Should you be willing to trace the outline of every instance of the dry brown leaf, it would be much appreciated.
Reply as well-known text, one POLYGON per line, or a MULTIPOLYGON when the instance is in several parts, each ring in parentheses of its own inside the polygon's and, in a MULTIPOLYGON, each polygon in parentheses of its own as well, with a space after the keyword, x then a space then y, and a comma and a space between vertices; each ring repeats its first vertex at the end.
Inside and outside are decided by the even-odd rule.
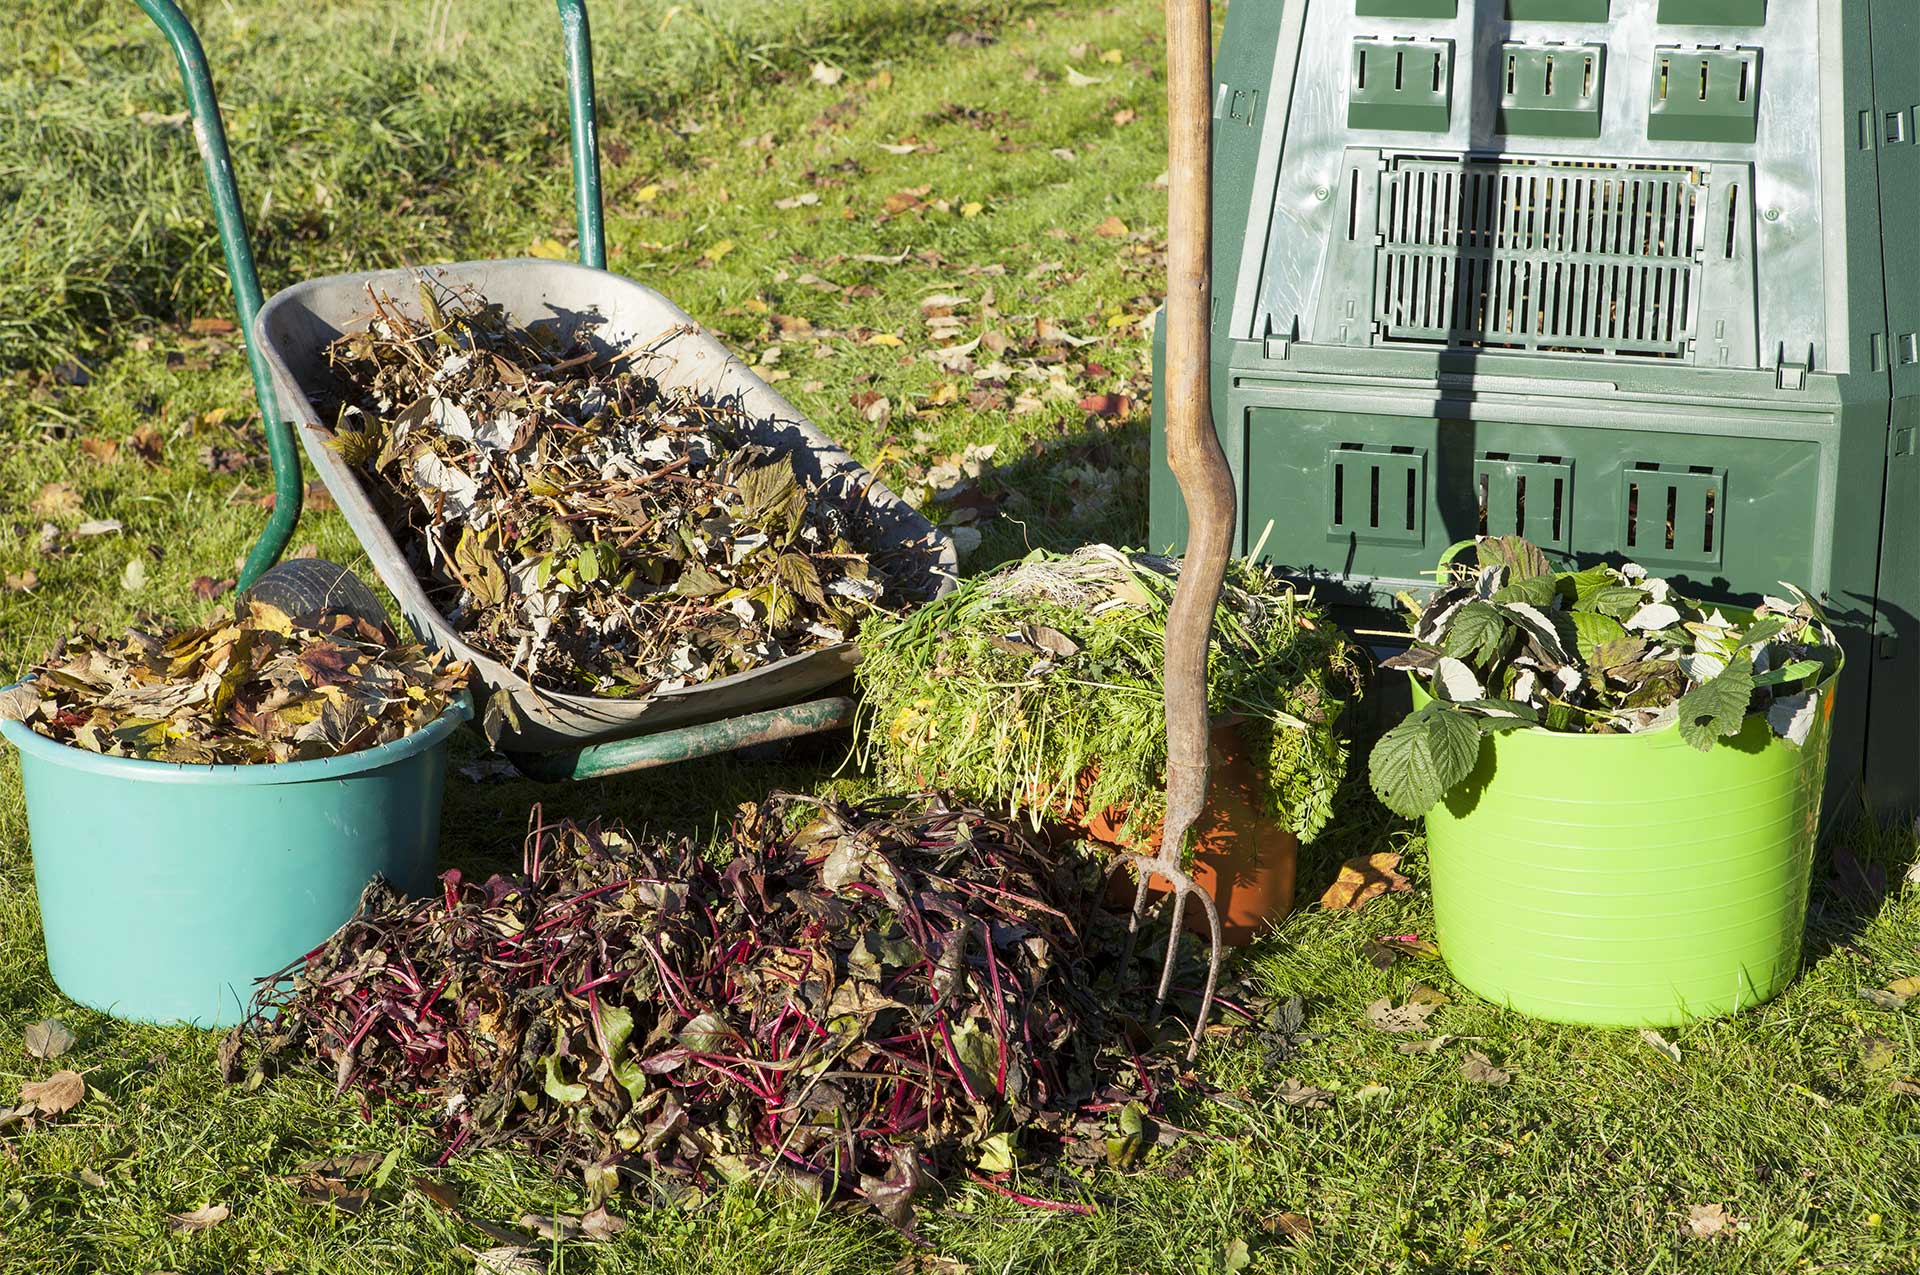
POLYGON ((1920 1080, 1906 1079, 1897 1079, 1889 1083, 1890 1091, 1897 1095, 1911 1097, 1920 1097, 1920 1080))
POLYGON ((1095 228, 1094 233, 1098 236, 1104 238, 1117 238, 1124 237, 1129 233, 1129 229, 1124 221, 1118 217, 1110 215, 1101 221, 1095 228))
POLYGON ((30 503, 30 509, 38 517, 53 520, 76 517, 81 513, 82 503, 78 491, 69 484, 57 481, 44 483, 30 503))
POLYGON ((1379 1030, 1391 1033, 1411 1032, 1424 1029, 1428 1019, 1439 1006, 1440 1001, 1409 1001, 1397 1007, 1393 1005, 1390 997, 1383 997, 1365 1006, 1366 1020, 1379 1030))
POLYGON ((93 437, 84 437, 78 441, 82 452, 97 463, 108 464, 112 462, 119 448, 117 441, 93 437))
POLYGON ((1497 1066, 1484 1054, 1478 1051, 1470 1051, 1460 1067, 1461 1076, 1471 1083, 1497 1087, 1506 1085, 1511 1080, 1511 1073, 1497 1066))
POLYGON ((1711 1239, 1727 1233, 1738 1225, 1736 1218, 1720 1203, 1689 1205, 1687 1216, 1681 1224, 1681 1231, 1684 1236, 1697 1239, 1711 1239))
POLYGON ((224 1204, 211 1204, 189 1212, 169 1214, 168 1218, 173 1230, 183 1234, 193 1234, 206 1231, 231 1217, 231 1209, 224 1204))
POLYGON ((1269 1235, 1291 1241, 1297 1241, 1311 1238, 1314 1230, 1311 1220, 1301 1213, 1283 1212, 1268 1216, 1259 1222, 1260 1228, 1269 1235))
POLYGON ((1385 893, 1409 891, 1412 887, 1410 881, 1395 870, 1402 859, 1398 853, 1378 852, 1361 858, 1351 859, 1344 864, 1335 881, 1322 896, 1321 905, 1330 909, 1358 910, 1373 899, 1385 893))
POLYGON ((50 1059, 59 1057, 72 1047, 76 1038, 70 1028, 62 1020, 46 1019, 31 1024, 23 1031, 23 1042, 27 1053, 35 1058, 50 1059))
POLYGON ((59 1070, 43 1081, 22 1083, 20 1091, 22 1105, 30 1104, 38 1115, 58 1116, 70 1110, 81 1102, 86 1092, 85 1082, 78 1073, 70 1070, 59 1070))
POLYGON ((1326 1109, 1332 1106, 1335 1092, 1306 1084, 1290 1076, 1284 1080, 1276 1094, 1286 1105, 1312 1110, 1326 1109))
POLYGON ((4 581, 7 588, 13 591, 29 591, 36 587, 39 581, 37 573, 30 568, 22 572, 18 573, 9 572, 4 574, 4 581))
POLYGON ((546 1260, 537 1250, 527 1246, 507 1245, 478 1251, 474 1254, 476 1275, 543 1275, 548 1268, 546 1260))
POLYGON ((1640 1038, 1647 1044, 1664 1055, 1677 1064, 1682 1061, 1682 1054, 1678 1045, 1664 1037, 1659 1031, 1652 1029, 1642 1029, 1639 1033, 1640 1038))

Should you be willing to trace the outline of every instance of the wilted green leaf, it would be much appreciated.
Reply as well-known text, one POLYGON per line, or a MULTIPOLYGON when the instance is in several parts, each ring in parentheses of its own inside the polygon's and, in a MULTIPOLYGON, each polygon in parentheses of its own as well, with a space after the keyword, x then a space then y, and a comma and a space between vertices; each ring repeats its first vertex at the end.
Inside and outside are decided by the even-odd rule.
POLYGON ((1717 677, 1681 695, 1677 705, 1680 731, 1689 744, 1703 751, 1709 751, 1717 739, 1737 734, 1743 725, 1754 690, 1751 656, 1743 653, 1735 656, 1717 677))
POLYGON ((1441 800, 1449 790, 1467 777, 1477 763, 1481 742, 1481 730, 1465 715, 1440 704, 1430 704, 1387 732, 1375 746, 1370 759, 1370 777, 1373 789, 1384 804, 1404 817, 1417 818, 1441 800))

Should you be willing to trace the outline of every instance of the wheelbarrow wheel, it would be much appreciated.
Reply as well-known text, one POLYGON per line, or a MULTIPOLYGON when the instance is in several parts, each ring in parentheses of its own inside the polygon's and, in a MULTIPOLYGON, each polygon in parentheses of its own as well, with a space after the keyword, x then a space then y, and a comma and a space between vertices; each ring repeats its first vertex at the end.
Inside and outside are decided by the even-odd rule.
POLYGON ((297 620, 311 620, 328 615, 345 614, 384 628, 390 627, 384 606, 375 592, 350 569, 326 560, 313 558, 284 561, 264 573, 238 600, 242 607, 249 601, 259 601, 276 607, 297 620))

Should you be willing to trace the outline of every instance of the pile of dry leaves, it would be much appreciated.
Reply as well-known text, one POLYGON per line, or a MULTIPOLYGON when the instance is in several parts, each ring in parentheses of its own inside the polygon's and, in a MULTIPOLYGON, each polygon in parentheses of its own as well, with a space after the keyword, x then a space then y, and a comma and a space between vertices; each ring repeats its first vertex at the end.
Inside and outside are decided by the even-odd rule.
POLYGON ((924 797, 846 805, 778 795, 743 811, 731 832, 737 856, 721 870, 687 844, 641 843, 613 828, 535 824, 521 874, 471 882, 449 871, 438 895, 410 903, 376 881, 355 920, 259 997, 253 1019, 222 1050, 230 1079, 280 1063, 319 1060, 347 1088, 426 1106, 443 1126, 447 1152, 511 1142, 580 1169, 597 1199, 642 1181, 683 1202, 743 1177, 780 1182, 820 1200, 859 1200, 906 1226, 915 1196, 944 1174, 963 1168, 986 1182, 1027 1156, 1134 1164, 1152 1143, 1147 1108, 1173 1079, 1174 1063, 1128 1021, 1107 1015, 1092 995, 1096 949, 1082 938, 1095 887, 998 817, 924 797))
POLYGON ((87 629, 71 636, 18 686, 0 694, 0 718, 15 720, 60 743, 112 756, 192 764, 253 764, 309 760, 356 752, 400 739, 439 718, 466 685, 469 669, 417 644, 401 644, 387 629, 342 614, 296 620, 271 605, 252 600, 238 618, 220 617, 205 626, 155 634, 135 630, 116 640, 87 629))
POLYGON ((754 440, 753 422, 738 406, 668 389, 638 368, 644 346, 608 356, 592 342, 590 324, 565 333, 520 327, 477 297, 441 295, 422 282, 419 322, 378 296, 370 328, 337 339, 327 356, 344 389, 331 444, 362 471, 436 605, 465 639, 544 688, 633 698, 715 679, 848 640, 864 614, 902 600, 886 561, 860 547, 873 541, 864 493, 842 478, 816 485, 797 472, 793 454, 754 440))

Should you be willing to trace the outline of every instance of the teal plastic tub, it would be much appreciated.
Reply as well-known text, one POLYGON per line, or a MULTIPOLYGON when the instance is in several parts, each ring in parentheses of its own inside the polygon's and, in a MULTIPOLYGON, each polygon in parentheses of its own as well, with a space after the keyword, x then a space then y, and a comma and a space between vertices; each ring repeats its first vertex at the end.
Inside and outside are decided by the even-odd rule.
MULTIPOLYGON (((1762 716, 1751 716, 1739 734, 1702 753, 1671 728, 1642 734, 1592 735, 1523 730, 1486 738, 1477 769, 1426 817, 1438 946, 1456 979, 1483 997, 1537 1018, 1594 1025, 1663 1026, 1732 1013, 1775 997, 1797 976, 1831 731, 1836 676, 1825 684, 1815 726, 1800 748, 1776 737, 1762 716)), ((1416 682, 1416 706, 1428 699, 1416 682)))
POLYGON ((0 721, 0 731, 20 752, 36 885, 52 979, 69 998, 121 1019, 224 1028, 242 1019, 256 979, 273 974, 318 945, 351 917, 365 885, 376 873, 417 894, 434 882, 448 747, 453 732, 473 711, 464 696, 425 729, 380 747, 332 758, 283 764, 198 766, 107 757, 54 742, 13 721, 0 721))

